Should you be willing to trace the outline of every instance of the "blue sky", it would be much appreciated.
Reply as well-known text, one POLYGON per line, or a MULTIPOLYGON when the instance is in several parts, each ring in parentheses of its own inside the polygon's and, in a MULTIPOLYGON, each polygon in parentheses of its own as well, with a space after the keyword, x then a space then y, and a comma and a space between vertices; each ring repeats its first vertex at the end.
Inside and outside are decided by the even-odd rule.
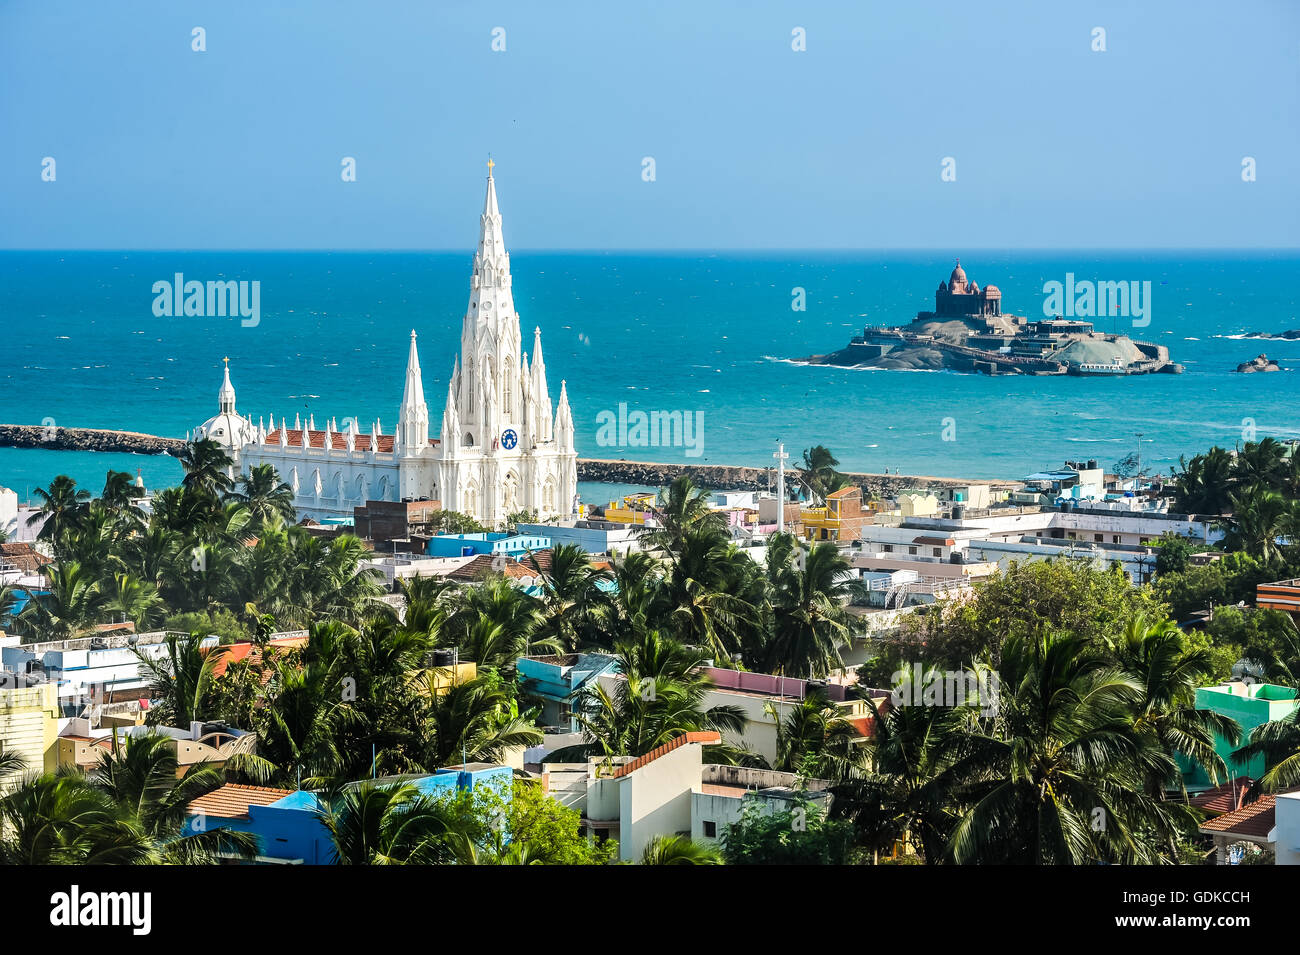
POLYGON ((486 155, 493 153, 509 245, 522 249, 1300 247, 1300 5, 1290 0, 1223 2, 718 2, 340 2, 0 1, 0 248, 467 249, 475 239, 486 155), (356 157, 357 182, 339 178, 344 156, 356 157), (956 182, 939 180, 943 157, 956 159, 956 182), (1241 181, 1242 158, 1257 162, 1257 182, 1241 181), (1092 51, 1092 29, 1105 28, 1107 52, 1092 51), (206 30, 206 53, 190 49, 195 26, 206 30), (806 52, 791 50, 793 28, 806 30, 806 52), (42 182, 41 162, 55 158, 57 180, 42 182), (655 158, 656 181, 642 180, 642 158, 655 158), (505 28, 505 52, 491 50, 493 28, 505 28))

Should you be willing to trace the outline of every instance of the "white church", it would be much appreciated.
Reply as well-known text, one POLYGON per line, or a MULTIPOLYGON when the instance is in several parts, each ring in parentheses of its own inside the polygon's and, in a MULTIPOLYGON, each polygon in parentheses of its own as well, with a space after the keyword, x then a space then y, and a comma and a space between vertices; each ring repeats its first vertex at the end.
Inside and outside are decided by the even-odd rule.
POLYGON ((271 464, 294 491, 299 517, 325 518, 352 517, 354 508, 370 500, 439 500, 443 508, 468 514, 487 527, 500 527, 511 512, 535 511, 542 520, 568 516, 577 510, 577 484, 573 421, 564 381, 554 408, 548 387, 539 328, 535 332, 531 357, 523 351, 519 318, 514 308, 511 276, 490 160, 468 306, 462 325, 460 357, 453 366, 439 434, 432 440, 414 329, 411 336, 405 382, 395 433, 385 435, 378 419, 362 434, 352 418, 342 430, 334 418, 318 428, 313 418, 252 423, 236 411, 228 361, 218 398, 219 412, 193 432, 192 440, 211 439, 226 447, 241 474, 260 464, 271 464))

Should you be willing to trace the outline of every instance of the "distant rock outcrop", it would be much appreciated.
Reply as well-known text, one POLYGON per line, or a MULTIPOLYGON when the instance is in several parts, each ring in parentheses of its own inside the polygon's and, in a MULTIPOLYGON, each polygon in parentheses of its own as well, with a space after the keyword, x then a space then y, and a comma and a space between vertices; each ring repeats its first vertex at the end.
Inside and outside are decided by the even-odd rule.
POLYGON ((1268 359, 1266 355, 1262 354, 1251 360, 1240 364, 1236 367, 1235 371, 1239 373, 1272 372, 1276 372, 1281 370, 1280 366, 1274 361, 1268 359))

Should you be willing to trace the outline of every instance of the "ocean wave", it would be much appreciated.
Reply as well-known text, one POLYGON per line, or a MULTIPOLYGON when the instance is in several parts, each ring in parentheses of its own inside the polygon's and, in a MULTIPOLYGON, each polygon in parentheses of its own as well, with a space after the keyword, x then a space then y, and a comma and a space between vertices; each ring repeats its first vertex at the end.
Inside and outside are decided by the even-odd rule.
POLYGON ((848 366, 811 362, 766 355, 762 355, 763 360, 805 367, 812 367, 851 371, 882 372, 903 372, 942 373, 950 371, 950 369, 883 368, 871 366, 848 366))

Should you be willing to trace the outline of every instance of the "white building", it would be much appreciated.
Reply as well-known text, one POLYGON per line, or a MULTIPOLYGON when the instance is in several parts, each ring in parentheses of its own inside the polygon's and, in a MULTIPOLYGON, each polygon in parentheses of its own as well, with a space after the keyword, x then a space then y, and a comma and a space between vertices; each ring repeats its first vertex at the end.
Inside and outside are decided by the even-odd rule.
POLYGON ((363 434, 353 418, 341 430, 335 418, 318 428, 313 418, 253 423, 237 413, 228 367, 220 390, 218 414, 194 431, 194 439, 210 438, 226 446, 243 474, 258 464, 271 464, 295 492, 294 504, 301 515, 316 518, 352 516, 352 508, 369 500, 431 499, 440 501, 444 509, 466 513, 487 526, 500 526, 511 513, 532 510, 543 519, 568 516, 574 511, 577 485, 573 419, 564 382, 553 408, 545 371, 540 329, 536 328, 531 356, 522 350, 520 323, 513 301, 511 275, 490 161, 486 195, 472 272, 469 302, 463 321, 460 354, 453 367, 438 437, 432 438, 414 330, 411 335, 407 369, 395 433, 386 436, 378 419, 363 434))

